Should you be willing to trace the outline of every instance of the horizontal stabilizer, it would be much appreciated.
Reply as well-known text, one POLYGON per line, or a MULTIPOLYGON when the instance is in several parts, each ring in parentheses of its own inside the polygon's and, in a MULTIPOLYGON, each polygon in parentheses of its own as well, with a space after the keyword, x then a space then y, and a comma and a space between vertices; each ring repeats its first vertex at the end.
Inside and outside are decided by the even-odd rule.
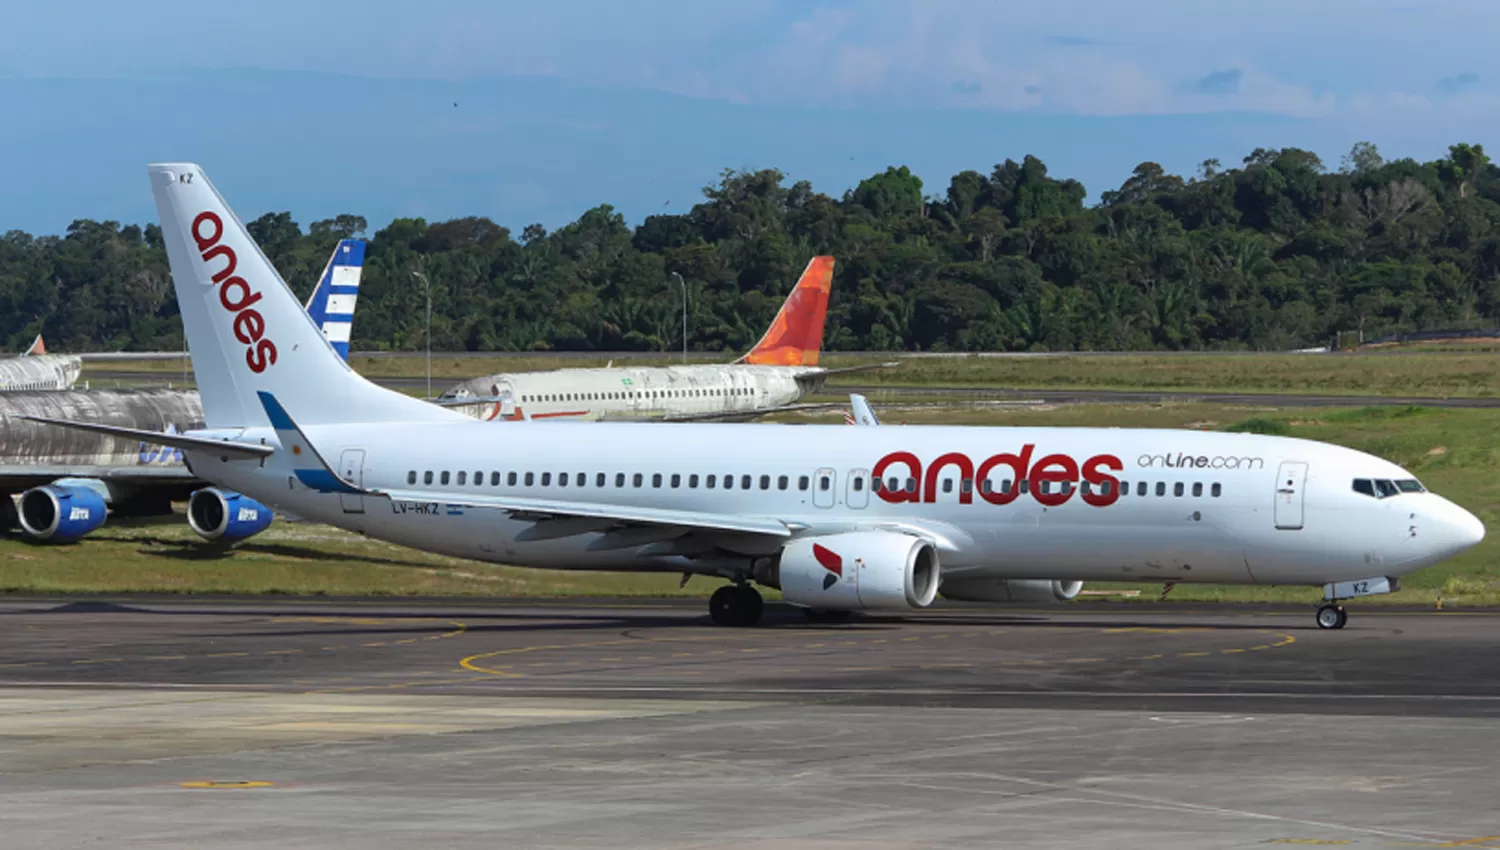
POLYGON ((175 434, 95 423, 23 415, 18 418, 45 424, 87 431, 186 450, 201 451, 241 459, 258 459, 274 454, 275 448, 267 445, 243 443, 228 440, 175 434))

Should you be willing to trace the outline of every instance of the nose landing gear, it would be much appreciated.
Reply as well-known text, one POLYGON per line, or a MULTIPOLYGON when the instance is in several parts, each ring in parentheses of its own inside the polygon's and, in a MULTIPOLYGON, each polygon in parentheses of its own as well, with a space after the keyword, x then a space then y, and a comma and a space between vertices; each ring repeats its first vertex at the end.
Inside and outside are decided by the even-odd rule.
POLYGON ((1348 617, 1347 613, 1343 607, 1335 604, 1325 604, 1318 607, 1316 614, 1316 621, 1319 628, 1324 629, 1341 629, 1345 626, 1348 617))
POLYGON ((709 602, 709 611, 711 619, 716 625, 741 627, 755 625, 762 615, 764 604, 762 596, 755 588, 747 584, 721 586, 712 595, 709 602))

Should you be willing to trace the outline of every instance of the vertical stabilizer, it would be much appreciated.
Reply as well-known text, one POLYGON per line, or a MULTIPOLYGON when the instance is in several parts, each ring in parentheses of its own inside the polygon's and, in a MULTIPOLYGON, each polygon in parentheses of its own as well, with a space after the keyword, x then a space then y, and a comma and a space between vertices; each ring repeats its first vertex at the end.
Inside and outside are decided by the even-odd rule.
POLYGON ((268 419, 257 392, 270 392, 305 425, 351 422, 462 420, 462 415, 377 386, 355 373, 338 355, 198 166, 191 164, 155 164, 148 168, 207 426, 211 429, 267 425, 268 419))
POLYGON ((306 310, 342 359, 348 360, 352 327, 366 244, 360 240, 344 239, 339 242, 306 305, 306 310))
POLYGON ((40 356, 46 354, 46 347, 42 335, 38 334, 27 350, 23 352, 21 356, 40 356))
POLYGON ((819 256, 812 259, 765 334, 757 344, 740 362, 756 365, 816 366, 819 360, 834 266, 834 257, 819 256))

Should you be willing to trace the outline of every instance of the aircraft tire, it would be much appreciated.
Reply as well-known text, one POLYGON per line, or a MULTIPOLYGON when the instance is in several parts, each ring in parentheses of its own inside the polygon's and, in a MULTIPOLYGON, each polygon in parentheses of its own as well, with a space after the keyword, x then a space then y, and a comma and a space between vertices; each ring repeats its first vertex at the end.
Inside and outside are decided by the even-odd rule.
POLYGON ((1346 611, 1339 605, 1323 605, 1318 608, 1316 615, 1316 623, 1320 629, 1331 630, 1343 629, 1346 624, 1348 616, 1346 611))
POLYGON ((758 591, 748 585, 727 585, 717 589, 712 595, 709 602, 710 619, 717 625, 735 627, 752 626, 759 622, 764 606, 763 599, 758 591))

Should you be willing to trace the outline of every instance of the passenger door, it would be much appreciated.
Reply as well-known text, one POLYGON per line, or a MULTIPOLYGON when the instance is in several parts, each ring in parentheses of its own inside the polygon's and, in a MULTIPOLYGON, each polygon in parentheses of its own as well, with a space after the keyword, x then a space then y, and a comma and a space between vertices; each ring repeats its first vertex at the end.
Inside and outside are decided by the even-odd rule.
MULTIPOLYGON (((340 475, 345 481, 358 488, 363 489, 362 478, 362 469, 365 451, 360 449, 347 449, 342 452, 339 470, 340 475)), ((363 496, 357 493, 340 493, 340 500, 343 511, 347 514, 361 514, 365 512, 364 507, 363 496)))
POLYGON ((812 484, 813 488, 813 502, 816 507, 827 509, 833 507, 836 496, 836 471, 830 468, 820 468, 814 475, 812 484))
POLYGON ((1304 492, 1308 468, 1308 464, 1304 462, 1285 461, 1280 464, 1276 482, 1275 525, 1278 530, 1297 530, 1303 528, 1304 520, 1304 492))

